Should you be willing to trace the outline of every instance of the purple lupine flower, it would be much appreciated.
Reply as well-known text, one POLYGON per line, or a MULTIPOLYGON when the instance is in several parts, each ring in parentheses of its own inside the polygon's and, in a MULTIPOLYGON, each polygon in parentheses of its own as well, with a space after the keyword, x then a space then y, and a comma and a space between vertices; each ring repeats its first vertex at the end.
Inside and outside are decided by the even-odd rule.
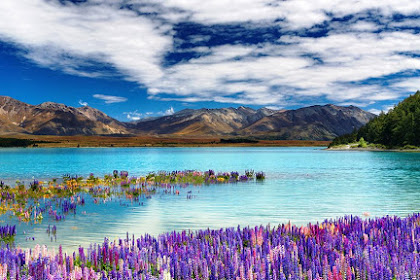
POLYGON ((231 177, 237 179, 239 176, 239 172, 235 171, 232 171, 230 174, 231 177))
POLYGON ((248 181, 249 177, 245 175, 241 175, 239 178, 239 181, 248 181))
POLYGON ((5 243, 9 243, 13 242, 14 238, 16 234, 16 226, 14 225, 3 225, 5 226, 0 226, 0 241, 4 242, 5 243))
POLYGON ((120 172, 120 176, 122 179, 126 179, 128 176, 128 172, 126 171, 122 171, 120 172))
MULTIPOLYGON (((358 217, 349 216, 300 227, 290 224, 284 224, 274 228, 267 226, 209 230, 171 232, 155 237, 146 234, 136 240, 129 237, 111 242, 107 239, 101 244, 87 248, 82 247, 72 255, 64 255, 60 247, 57 256, 51 256, 38 248, 29 252, 13 246, 0 246, 0 274, 7 265, 7 277, 19 279, 66 279, 77 278, 96 279, 96 275, 109 279, 160 279, 164 278, 185 279, 274 279, 344 279, 408 279, 420 276, 420 214, 414 214, 404 218, 390 216, 365 220, 358 217)), ((63 213, 74 211, 83 200, 80 195, 58 200, 63 213)), ((49 208, 35 207, 37 211, 44 211, 56 216, 63 214, 49 208)), ((0 237, 16 231, 3 225, 0 229, 0 237)), ((148 189, 168 188, 163 182, 148 189)), ((177 171, 175 176, 187 176, 187 171, 177 171)), ((54 226, 48 228, 50 233, 56 230, 54 226)), ((248 175, 243 175, 243 180, 249 180, 248 175)))

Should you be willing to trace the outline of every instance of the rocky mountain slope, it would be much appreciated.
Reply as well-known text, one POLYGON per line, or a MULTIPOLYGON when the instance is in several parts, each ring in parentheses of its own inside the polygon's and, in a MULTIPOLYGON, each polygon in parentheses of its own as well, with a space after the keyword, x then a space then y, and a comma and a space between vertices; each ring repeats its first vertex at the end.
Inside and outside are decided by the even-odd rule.
POLYGON ((264 117, 252 124, 239 131, 241 135, 266 136, 271 136, 277 139, 314 140, 330 140, 339 135, 351 132, 359 128, 365 124, 375 116, 374 114, 364 111, 354 106, 342 107, 329 104, 324 106, 319 105, 302 108, 295 110, 289 110, 275 113, 271 115, 264 117))
POLYGON ((273 110, 266 108, 261 108, 257 110, 247 107, 212 109, 186 109, 167 116, 145 119, 132 123, 124 123, 110 117, 98 110, 87 106, 76 108, 52 102, 46 102, 39 105, 30 105, 8 97, 0 96, 0 134, 6 134, 21 133, 43 135, 101 135, 124 134, 153 135, 171 135, 191 137, 197 136, 246 137, 293 140, 329 140, 339 135, 351 132, 367 123, 374 115, 353 106, 343 107, 332 105, 306 107, 295 110, 273 110))
POLYGON ((124 123, 122 123, 91 107, 87 107, 76 108, 57 103, 50 102, 46 102, 39 105, 30 105, 19 101, 9 97, 0 96, 0 134, 23 133, 41 135, 96 135, 125 134, 129 133, 124 123))
POLYGON ((134 129, 142 133, 155 134, 200 135, 227 135, 234 134, 239 130, 248 126, 258 120, 274 113, 274 111, 264 108, 257 110, 241 106, 237 108, 205 109, 191 110, 193 109, 186 109, 178 112, 172 115, 159 118, 155 118, 151 120, 146 119, 138 122, 133 126, 134 129))
POLYGON ((342 107, 328 104, 324 106, 314 106, 306 107, 295 110, 281 110, 277 111, 264 108, 257 110, 245 107, 214 109, 184 110, 169 116, 140 121, 133 125, 133 129, 141 133, 150 134, 201 135, 225 135, 285 140, 330 140, 339 135, 351 132, 359 128, 365 124, 376 115, 362 110, 354 106, 342 107))

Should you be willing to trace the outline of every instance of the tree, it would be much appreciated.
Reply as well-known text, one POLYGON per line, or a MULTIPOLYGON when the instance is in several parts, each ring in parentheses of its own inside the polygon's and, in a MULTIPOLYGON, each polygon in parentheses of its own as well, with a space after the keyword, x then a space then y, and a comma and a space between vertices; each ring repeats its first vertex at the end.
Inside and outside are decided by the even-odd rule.
POLYGON ((402 147, 408 145, 420 146, 420 91, 418 91, 413 95, 411 95, 385 114, 383 112, 357 131, 351 134, 338 137, 331 142, 331 146, 341 144, 346 144, 362 140, 366 142, 384 145, 388 147, 402 147))

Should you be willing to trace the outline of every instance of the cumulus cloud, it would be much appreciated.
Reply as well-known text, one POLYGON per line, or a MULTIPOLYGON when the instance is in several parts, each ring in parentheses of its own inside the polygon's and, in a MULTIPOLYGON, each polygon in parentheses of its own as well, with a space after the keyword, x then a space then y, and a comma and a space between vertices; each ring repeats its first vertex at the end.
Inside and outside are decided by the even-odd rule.
POLYGON ((172 106, 166 110, 162 111, 154 112, 149 111, 144 113, 137 112, 139 111, 137 110, 129 112, 124 112, 124 113, 129 120, 135 121, 139 120, 143 118, 150 118, 154 116, 166 116, 173 115, 175 112, 174 108, 172 106))
POLYGON ((127 119, 134 121, 140 120, 142 118, 143 114, 139 112, 136 110, 137 111, 128 112, 124 112, 125 116, 126 114, 127 119))
POLYGON ((84 106, 88 106, 88 103, 81 100, 80 99, 78 103, 80 104, 78 105, 84 106))
POLYGON ((369 110, 368 111, 374 114, 379 115, 381 112, 386 113, 390 110, 394 108, 395 105, 385 105, 380 108, 382 109, 378 109, 374 108, 369 110))
POLYGON ((83 70, 91 65, 84 65, 89 61, 102 62, 116 68, 131 80, 146 84, 161 76, 162 72, 159 65, 162 54, 170 47, 171 37, 165 34, 169 27, 162 24, 157 24, 145 17, 140 17, 133 11, 119 9, 118 3, 113 4, 109 1, 95 1, 91 4, 77 5, 69 3, 62 5, 59 1, 27 0, 18 1, 10 0, 0 1, 0 39, 13 42, 23 48, 29 58, 42 65, 54 68, 58 67, 71 74, 90 75, 90 71, 83 70))
POLYGON ((175 112, 173 107, 172 106, 164 112, 164 115, 173 115, 175 112))
MULTIPOLYGON (((118 1, 94 0, 79 4, 50 0, 1 0, 0 5, 0 40, 13 43, 22 50, 23 55, 42 66, 63 71, 70 74, 94 78, 112 75, 117 75, 147 88, 150 99, 167 101, 176 100, 186 102, 211 101, 226 103, 265 105, 281 107, 307 100, 329 100, 333 102, 367 104, 379 101, 399 99, 400 95, 418 89, 419 78, 415 76, 390 80, 384 84, 378 81, 382 78, 420 69, 420 56, 411 54, 418 53, 420 38, 412 28, 419 28, 418 20, 413 20, 420 12, 420 6, 417 1, 407 0, 316 0, 308 1, 231 0, 227 6, 224 0, 203 1, 197 0, 132 0, 118 1), (186 48, 176 32, 180 24, 187 22, 210 28, 214 26, 223 27, 242 26, 244 30, 243 38, 231 41, 218 40, 222 34, 191 34, 186 48), (182 54, 194 53, 189 57, 184 57, 175 63, 166 63, 167 55, 174 52, 182 54), (261 42, 246 41, 248 27, 261 37, 261 42), (333 19, 345 17, 353 19, 348 24, 333 19), (266 36, 264 27, 274 30, 270 36, 266 36), (397 13, 402 19, 396 22, 391 17, 397 13)), ((97 94, 96 97, 108 103, 125 102, 127 98, 97 94)), ((163 113, 174 113, 173 109, 163 113)))
POLYGON ((261 0, 230 0, 228 6, 224 0, 203 1, 199 0, 160 0, 165 6, 177 8, 179 10, 183 11, 181 15, 195 21, 208 24, 212 24, 236 22, 264 22, 278 20, 283 20, 282 23, 292 28, 310 27, 316 24, 321 23, 329 18, 329 13, 333 13, 338 16, 342 16, 368 10, 378 10, 383 13, 388 15, 394 13, 409 14, 420 11, 420 7, 416 1, 406 0, 399 1, 387 0, 368 0, 364 1, 356 0, 322 0, 300 1, 283 1, 261 0))
MULTIPOLYGON (((208 56, 192 59, 186 63, 181 63, 166 69, 165 79, 158 82, 155 87, 150 87, 150 93, 158 98, 159 93, 173 92, 183 101, 194 101, 193 97, 199 97, 205 100, 246 104, 285 104, 290 97, 298 96, 305 97, 325 96, 332 101, 360 100, 365 101, 376 101, 398 98, 400 90, 393 87, 384 88, 380 85, 356 83, 375 77, 380 77, 404 71, 408 69, 420 69, 420 59, 400 53, 416 51, 420 38, 415 34, 399 32, 386 33, 361 35, 353 33, 347 34, 338 34, 320 38, 305 38, 294 36, 287 38, 289 45, 273 47, 269 44, 262 47, 225 46, 212 48, 212 54, 208 56), (310 56, 315 56, 324 62, 320 64, 310 56)), ((400 84, 406 90, 411 90, 408 84, 400 84)))
POLYGON ((412 92, 414 92, 418 90, 420 90, 420 77, 415 77, 413 78, 409 78, 399 82, 395 84, 395 86, 408 89, 412 92))
POLYGON ((282 107, 278 106, 266 106, 265 108, 275 111, 278 111, 284 109, 282 107))
POLYGON ((94 94, 93 97, 105 101, 106 104, 119 103, 128 101, 127 100, 127 98, 119 96, 106 95, 102 94, 94 94))

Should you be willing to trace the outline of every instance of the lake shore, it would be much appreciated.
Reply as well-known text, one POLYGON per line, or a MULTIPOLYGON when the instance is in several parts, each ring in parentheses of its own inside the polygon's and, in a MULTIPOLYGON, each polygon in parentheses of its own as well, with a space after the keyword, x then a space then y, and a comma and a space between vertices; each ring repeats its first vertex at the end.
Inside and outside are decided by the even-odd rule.
POLYGON ((420 152, 420 149, 409 149, 397 148, 389 149, 377 147, 360 147, 348 145, 339 145, 341 146, 329 147, 324 150, 333 151, 361 151, 380 152, 420 152))
POLYGON ((38 135, 7 135, 2 137, 32 140, 39 142, 31 147, 54 148, 94 147, 306 147, 315 146, 320 147, 329 145, 330 141, 294 140, 251 140, 245 137, 193 137, 171 136, 60 136, 38 135), (240 141, 235 143, 239 139, 240 141))

